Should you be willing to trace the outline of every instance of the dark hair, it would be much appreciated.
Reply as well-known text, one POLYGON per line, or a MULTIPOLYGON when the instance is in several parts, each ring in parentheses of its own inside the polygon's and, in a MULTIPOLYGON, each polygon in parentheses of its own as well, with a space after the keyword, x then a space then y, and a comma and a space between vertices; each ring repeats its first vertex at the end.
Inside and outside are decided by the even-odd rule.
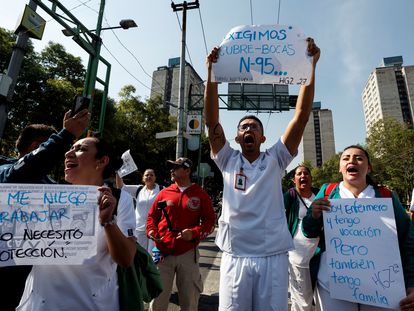
POLYGON ((299 168, 305 168, 305 169, 309 174, 311 177, 311 172, 309 168, 310 167, 308 167, 303 164, 299 164, 299 165, 295 167, 293 171, 293 175, 297 174, 296 173, 296 170, 299 168))
POLYGON ((32 143, 36 141, 43 142, 47 140, 52 134, 57 133, 56 129, 52 126, 50 126, 43 124, 32 124, 25 127, 21 133, 16 141, 16 148, 21 155, 27 153, 28 149, 32 143))
MULTIPOLYGON (((367 150, 360 145, 351 145, 349 146, 344 148, 344 149, 342 152, 342 153, 349 149, 358 149, 362 151, 365 155, 367 157, 368 163, 372 167, 369 154, 367 150)), ((367 184, 377 187, 378 185, 378 183, 374 180, 370 174, 369 172, 366 176, 366 180, 367 184)), ((371 171, 372 173, 372 168, 371 171)))
POLYGON ((239 121, 237 127, 238 128, 240 126, 241 122, 247 119, 252 119, 258 122, 262 130, 262 134, 264 134, 264 130, 263 125, 260 119, 257 117, 253 115, 249 115, 242 117, 239 121))
POLYGON ((98 160, 99 159, 105 156, 108 156, 109 160, 108 164, 105 168, 103 174, 103 178, 105 179, 110 177, 122 166, 123 162, 120 155, 105 141, 101 138, 95 137, 93 137, 97 151, 97 152, 95 156, 98 160))

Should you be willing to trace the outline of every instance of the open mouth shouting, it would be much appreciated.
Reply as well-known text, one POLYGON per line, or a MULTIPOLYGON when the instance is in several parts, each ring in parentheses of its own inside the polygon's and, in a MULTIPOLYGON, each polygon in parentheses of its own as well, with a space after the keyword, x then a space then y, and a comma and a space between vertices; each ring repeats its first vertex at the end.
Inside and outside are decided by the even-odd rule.
POLYGON ((246 145, 253 145, 255 141, 254 136, 250 134, 245 134, 243 139, 244 139, 245 146, 246 145))
POLYGON ((351 165, 349 165, 346 170, 347 173, 352 176, 355 175, 357 175, 359 171, 358 170, 355 166, 351 165))
POLYGON ((65 161, 65 172, 68 171, 69 171, 77 167, 78 165, 78 164, 72 161, 65 161))

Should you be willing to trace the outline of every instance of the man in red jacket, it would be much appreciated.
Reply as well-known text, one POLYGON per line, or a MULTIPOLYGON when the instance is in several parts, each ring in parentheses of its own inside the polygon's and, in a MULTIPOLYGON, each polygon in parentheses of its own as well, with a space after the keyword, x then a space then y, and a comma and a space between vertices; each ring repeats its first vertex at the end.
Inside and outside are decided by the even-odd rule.
POLYGON ((162 278, 164 289, 160 296, 151 302, 150 311, 167 311, 174 278, 176 275, 176 282, 181 310, 187 311, 198 310, 198 300, 203 288, 198 262, 199 255, 197 247, 200 241, 208 236, 214 230, 215 216, 210 197, 200 186, 191 182, 192 161, 182 157, 175 161, 169 160, 167 162, 171 169, 171 176, 173 184, 159 192, 148 214, 146 230, 148 237, 154 240, 156 246, 165 258, 157 264, 162 278))

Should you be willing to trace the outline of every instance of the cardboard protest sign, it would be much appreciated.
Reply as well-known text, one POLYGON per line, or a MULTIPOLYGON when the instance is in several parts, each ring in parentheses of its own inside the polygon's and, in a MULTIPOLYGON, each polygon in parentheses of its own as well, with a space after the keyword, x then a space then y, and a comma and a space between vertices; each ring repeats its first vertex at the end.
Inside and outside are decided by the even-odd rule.
POLYGON ((307 55, 307 43, 305 34, 298 28, 293 26, 273 25, 242 25, 231 29, 220 45, 219 57, 217 63, 213 64, 212 75, 213 81, 222 82, 234 82, 265 83, 295 85, 308 85, 311 76, 312 64, 311 66, 312 58, 307 55))
POLYGON ((123 153, 121 157, 123 161, 123 163, 122 167, 118 170, 118 174, 121 178, 137 170, 138 168, 133 159, 130 153, 130 150, 127 150, 127 151, 123 153))
POLYGON ((399 301, 406 296, 402 266, 399 249, 393 207, 391 198, 373 198, 371 199, 331 199, 331 211, 323 213, 326 244, 326 253, 328 277, 331 297, 344 300, 386 308, 398 309, 399 301))
POLYGON ((80 264, 97 253, 97 230, 102 230, 98 222, 98 187, 91 186, 33 184, 0 184, 0 266, 23 265, 59 265, 68 264, 73 265, 80 264))

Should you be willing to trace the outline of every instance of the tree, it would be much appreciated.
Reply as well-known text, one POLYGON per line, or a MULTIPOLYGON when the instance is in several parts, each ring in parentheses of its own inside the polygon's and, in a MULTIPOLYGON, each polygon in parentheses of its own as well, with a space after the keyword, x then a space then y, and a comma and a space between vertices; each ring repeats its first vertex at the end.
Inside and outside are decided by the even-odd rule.
POLYGON ((105 132, 107 140, 112 141, 122 152, 130 149, 133 157, 140 170, 151 168, 155 169, 158 181, 169 180, 169 172, 165 163, 166 159, 175 159, 175 138, 155 139, 155 133, 173 130, 176 126, 176 120, 169 115, 168 111, 163 107, 161 98, 149 99, 144 102, 138 97, 134 95, 136 90, 133 85, 127 85, 122 88, 119 94, 121 98, 116 107, 116 111, 114 118, 109 125, 111 130, 109 133, 105 132))
MULTIPOLYGON (((80 58, 67 53, 62 45, 50 42, 40 54, 36 53, 30 40, 29 39, 28 45, 16 85, 11 103, 9 107, 8 118, 3 139, 1 141, 1 153, 7 155, 14 155, 14 142, 23 128, 29 124, 38 123, 42 123, 55 126, 59 130, 62 126, 62 120, 65 112, 71 108, 74 96, 76 94, 82 93, 83 76, 85 72, 80 58)), ((10 32, 0 29, 0 71, 6 71, 12 52, 12 45, 9 43, 15 41, 15 36, 10 32)))
POLYGON ((339 170, 339 165, 340 153, 333 156, 320 167, 316 167, 312 169, 313 183, 314 187, 320 188, 324 183, 338 182, 342 180, 342 176, 339 170))
POLYGON ((47 46, 43 49, 40 56, 43 66, 47 73, 49 79, 58 80, 65 80, 70 82, 73 87, 81 88, 83 85, 83 81, 85 74, 85 69, 81 61, 81 57, 76 57, 71 54, 67 53, 65 49, 62 45, 57 43, 49 42, 47 46))
POLYGON ((367 147, 372 159, 371 160, 376 181, 389 187, 398 193, 403 204, 408 204, 412 190, 414 186, 414 131, 412 127, 407 124, 398 122, 394 119, 387 118, 377 121, 370 129, 367 139, 367 147))

